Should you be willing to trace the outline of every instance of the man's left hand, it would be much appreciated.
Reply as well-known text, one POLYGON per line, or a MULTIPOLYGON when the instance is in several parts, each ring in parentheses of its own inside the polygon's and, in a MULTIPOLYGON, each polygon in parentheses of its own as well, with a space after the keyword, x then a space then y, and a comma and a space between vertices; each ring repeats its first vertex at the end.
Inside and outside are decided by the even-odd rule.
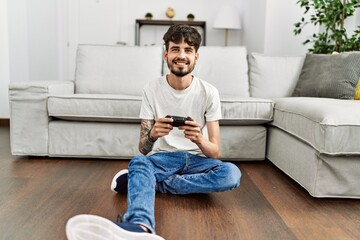
MULTIPOLYGON (((197 144, 200 144, 202 137, 200 126, 201 125, 194 120, 192 121, 185 121, 185 124, 187 125, 179 126, 178 129, 180 130, 184 130, 184 134, 185 138, 186 138, 197 144)), ((195 119, 193 117, 189 116, 191 119, 195 119)))

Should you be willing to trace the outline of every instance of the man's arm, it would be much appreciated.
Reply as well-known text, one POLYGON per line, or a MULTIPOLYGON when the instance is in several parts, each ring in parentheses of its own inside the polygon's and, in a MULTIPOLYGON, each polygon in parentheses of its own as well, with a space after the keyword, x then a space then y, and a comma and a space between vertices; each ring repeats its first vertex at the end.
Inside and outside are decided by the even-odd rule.
POLYGON ((149 135, 152 128, 155 122, 154 120, 148 120, 142 119, 141 122, 140 138, 139 143, 139 151, 144 155, 148 154, 151 151, 156 140, 157 139, 153 139, 149 138, 149 135))
POLYGON ((169 133, 173 128, 171 124, 170 123, 174 120, 167 118, 160 118, 155 121, 155 120, 142 119, 141 122, 140 140, 139 143, 139 150, 142 154, 147 155, 152 149, 154 144, 158 138, 169 134, 169 133))
POLYGON ((184 130, 185 137, 189 139, 196 144, 197 144, 205 156, 213 158, 219 158, 220 156, 220 131, 219 122, 217 121, 213 121, 207 122, 208 138, 209 139, 203 138, 203 137, 201 133, 200 126, 197 122, 193 121, 186 121, 187 125, 185 126, 180 127, 178 128, 184 130))

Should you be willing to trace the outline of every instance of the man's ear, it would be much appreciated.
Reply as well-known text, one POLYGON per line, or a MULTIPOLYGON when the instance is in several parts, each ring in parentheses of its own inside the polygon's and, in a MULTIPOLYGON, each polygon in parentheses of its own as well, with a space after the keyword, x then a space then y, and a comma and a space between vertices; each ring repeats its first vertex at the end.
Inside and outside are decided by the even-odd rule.
POLYGON ((199 52, 196 52, 195 57, 195 62, 198 61, 199 57, 199 52))
POLYGON ((166 50, 165 49, 163 56, 166 61, 168 55, 168 51, 166 50))

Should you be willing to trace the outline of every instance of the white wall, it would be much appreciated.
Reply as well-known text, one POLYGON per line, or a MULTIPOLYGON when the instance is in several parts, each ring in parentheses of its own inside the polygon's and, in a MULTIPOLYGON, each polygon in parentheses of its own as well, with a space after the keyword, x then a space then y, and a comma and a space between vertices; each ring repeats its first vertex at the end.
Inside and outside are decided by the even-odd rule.
MULTIPOLYGON (((187 20, 187 15, 192 12, 195 16, 195 20, 202 21, 206 21, 207 25, 206 39, 207 45, 223 45, 225 37, 225 30, 216 30, 212 28, 213 22, 218 9, 224 5, 232 5, 239 13, 241 10, 242 1, 234 0, 211 1, 207 0, 184 0, 180 1, 176 0, 139 0, 135 1, 131 0, 69 0, 69 22, 68 27, 69 39, 68 78, 73 80, 75 69, 75 57, 78 44, 109 44, 124 43, 129 46, 133 46, 135 42, 135 23, 136 19, 144 19, 144 15, 148 12, 153 13, 153 19, 167 19, 165 13, 168 7, 175 9, 175 16, 172 20, 187 20)), ((159 45, 163 43, 162 38, 169 26, 143 26, 141 29, 140 45, 159 45)), ((241 31, 229 31, 229 45, 241 45, 241 31)))
MULTIPOLYGON (((218 9, 224 5, 232 5, 240 14, 242 1, 234 0, 211 1, 207 0, 184 0, 180 1, 176 0, 139 0, 135 1, 131 0, 74 0, 69 2, 72 7, 70 10, 70 18, 72 22, 70 26, 71 42, 86 43, 114 44, 117 42, 121 42, 131 46, 135 43, 135 19, 144 19, 144 15, 148 12, 153 13, 153 19, 167 19, 165 12, 168 7, 175 9, 175 15, 173 20, 187 20, 186 16, 190 13, 194 13, 196 21, 206 21, 207 25, 207 45, 224 45, 224 30, 216 30, 212 28, 213 22, 218 9), (78 34, 78 36, 73 36, 73 34, 78 34), (77 7, 77 10, 72 10, 77 7)), ((141 45, 162 44, 162 38, 168 27, 154 26, 143 26, 141 29, 141 45)), ((229 45, 240 45, 240 37, 241 31, 230 31, 229 35, 229 45)))
POLYGON ((243 0, 243 6, 242 11, 243 23, 242 36, 241 34, 242 39, 242 43, 247 47, 247 52, 255 52, 262 53, 264 52, 265 34, 266 10, 266 0, 243 0))
POLYGON ((243 0, 243 7, 244 27, 242 35, 242 41, 247 48, 248 52, 254 52, 263 53, 271 55, 304 55, 307 51, 307 47, 303 46, 302 43, 309 34, 318 31, 317 28, 311 27, 307 27, 300 36, 294 36, 293 32, 294 24, 300 20, 303 15, 303 10, 296 4, 297 0, 243 0))
POLYGON ((12 82, 35 80, 50 80, 59 78, 59 72, 58 43, 59 39, 58 14, 58 0, 8 0, 7 3, 9 47, 10 63, 10 78, 12 82))
POLYGON ((265 32, 264 53, 271 55, 277 54, 284 55, 293 55, 304 54, 307 50, 308 46, 303 46, 302 44, 307 36, 319 30, 318 29, 310 26, 303 30, 302 34, 295 37, 293 31, 294 27, 294 23, 299 22, 303 14, 303 10, 296 4, 297 0, 267 0, 267 12, 265 26, 265 32))
POLYGON ((345 23, 345 27, 347 30, 348 34, 353 32, 357 27, 358 26, 360 26, 360 9, 357 9, 357 10, 354 15, 354 16, 347 18, 345 23))
POLYGON ((8 30, 9 47, 10 69, 10 76, 11 82, 24 81, 28 81, 30 77, 29 74, 29 55, 28 51, 29 47, 28 34, 28 30, 27 0, 7 0, 8 30))
POLYGON ((9 75, 10 69, 9 63, 8 40, 8 30, 7 21, 8 23, 7 14, 7 0, 0 0, 0 118, 9 118, 9 112, 8 89, 8 85, 10 82, 10 73, 9 75))
MULTIPOLYGON (((170 7, 174 8, 176 13, 173 20, 187 20, 186 16, 190 13, 195 14, 195 20, 202 21, 206 21, 207 27, 207 45, 211 46, 216 45, 223 45, 224 43, 225 34, 224 30, 216 30, 212 28, 213 23, 218 9, 224 5, 229 5, 235 8, 240 14, 242 7, 242 1, 236 0, 223 0, 219 1, 209 0, 181 0, 183 1, 175 0, 165 0, 149 1, 145 0, 139 1, 132 1, 128 0, 128 18, 130 22, 125 30, 123 31, 132 33, 122 40, 133 45, 134 39, 135 19, 143 19, 146 12, 152 12, 154 19, 167 19, 165 13, 167 8, 170 7)), ((163 35, 168 27, 161 28, 160 26, 155 34, 153 33, 154 27, 143 27, 142 34, 145 38, 144 43, 151 44, 161 44, 163 35)), ((240 37, 241 31, 234 30, 229 32, 229 45, 240 45, 240 37)))
MULTIPOLYGON (((319 31, 319 26, 308 25, 304 27, 300 35, 294 36, 293 31, 294 27, 294 23, 299 22, 303 16, 304 9, 300 8, 296 0, 267 0, 266 3, 265 34, 263 39, 264 45, 263 53, 271 55, 297 55, 306 53, 311 46, 301 44, 315 33, 319 31)), ((348 18, 345 23, 348 33, 352 33, 356 27, 360 25, 360 10, 358 9, 354 16, 348 18)), ((308 20, 312 14, 311 9, 305 17, 308 20)))
MULTIPOLYGON (((229 32, 229 45, 245 45, 249 52, 256 52, 277 55, 293 55, 304 54, 307 48, 301 44, 307 36, 318 30, 314 28, 305 29, 300 36, 293 36, 293 24, 301 19, 303 10, 296 4, 297 0, 181 0, 41 0, 0 0, 0 78, 0 118, 9 116, 8 111, 7 88, 9 82, 37 80, 57 80, 68 79, 69 59, 74 59, 68 48, 74 52, 77 46, 67 45, 72 41, 89 41, 89 39, 75 39, 77 28, 80 20, 89 23, 89 28, 80 30, 90 32, 96 29, 98 36, 104 36, 104 31, 115 39, 111 43, 124 42, 130 45, 134 45, 135 25, 135 19, 143 18, 146 12, 152 12, 155 19, 166 19, 165 12, 168 7, 173 7, 176 12, 174 20, 185 20, 188 13, 193 13, 198 21, 207 21, 207 45, 224 45, 224 31, 212 29, 214 18, 218 9, 223 5, 233 5, 241 14, 242 30, 229 32), (102 13, 98 16, 89 14, 85 9, 76 8, 80 3, 92 4, 95 12, 102 13), (101 21, 106 19, 112 16, 108 21, 117 21, 114 30, 104 29, 101 25, 101 21), (115 3, 117 7, 108 11, 97 7, 103 4, 109 4, 110 2, 115 3), (70 19, 75 14, 79 14, 83 19, 70 19)), ((150 29, 143 28, 142 30, 143 44, 162 43, 163 32, 168 28, 150 29)), ((348 27, 360 25, 360 11, 346 23, 348 27)), ((89 36, 92 41, 101 40, 89 36)), ((85 32, 84 37, 89 32, 85 32)))
MULTIPOLYGON (((2 32, 1 36, 9 40, 7 46, 1 43, 1 47, 5 47, 6 51, 1 51, 2 58, 6 52, 9 60, 7 70, 11 82, 42 80, 54 80, 63 79, 63 61, 64 48, 61 47, 60 40, 63 44, 63 35, 59 34, 63 32, 63 25, 58 21, 64 19, 58 15, 63 13, 62 4, 63 0, 0 0, 3 2, 1 8, 2 13, 0 18, 7 18, 1 21, 1 25, 6 25, 2 32)), ((1 116, 9 118, 8 102, 3 101, 5 95, 1 94, 0 110, 1 116)), ((6 100, 8 94, 6 90, 6 100)), ((5 67, 1 64, 2 69, 5 67)))
MULTIPOLYGON (((27 2, 27 18, 28 40, 28 46, 29 80, 55 80, 59 78, 58 73, 59 71, 58 66, 59 62, 58 55, 58 41, 60 40, 58 34, 58 0, 32 0, 27 2)), ((8 1, 12 3, 12 0, 8 1)))

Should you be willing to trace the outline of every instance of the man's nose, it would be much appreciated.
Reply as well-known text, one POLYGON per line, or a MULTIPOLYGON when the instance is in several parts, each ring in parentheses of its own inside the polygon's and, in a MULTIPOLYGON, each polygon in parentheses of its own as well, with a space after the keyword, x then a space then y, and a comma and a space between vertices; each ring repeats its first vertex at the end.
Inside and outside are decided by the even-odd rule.
POLYGON ((184 50, 180 50, 178 53, 178 57, 181 58, 185 58, 186 56, 185 51, 184 50))

